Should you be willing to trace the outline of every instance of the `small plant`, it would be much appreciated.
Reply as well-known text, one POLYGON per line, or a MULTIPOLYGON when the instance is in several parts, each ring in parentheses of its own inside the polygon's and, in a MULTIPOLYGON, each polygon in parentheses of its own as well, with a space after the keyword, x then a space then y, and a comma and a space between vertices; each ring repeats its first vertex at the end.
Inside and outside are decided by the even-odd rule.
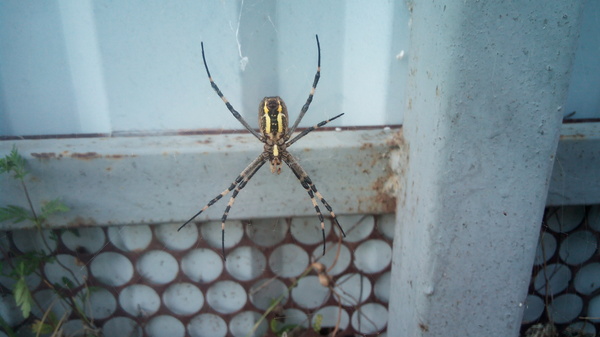
POLYGON ((0 173, 4 173, 13 174, 13 178, 19 182, 22 188, 29 206, 29 210, 19 206, 9 205, 5 207, 0 207, 0 222, 7 221, 13 221, 13 223, 17 223, 25 221, 29 221, 34 223, 37 229, 41 230, 42 226, 46 223, 48 216, 60 212, 65 212, 69 210, 67 206, 57 199, 52 200, 46 203, 42 206, 40 214, 38 215, 33 205, 25 182, 25 178, 28 173, 25 166, 25 160, 20 155, 14 146, 9 155, 6 155, 5 158, 0 158, 0 173))
MULTIPOLYGON (((312 262, 304 271, 301 275, 297 277, 287 289, 285 293, 272 300, 270 305, 256 322, 252 329, 246 336, 250 336, 257 331, 259 325, 270 315, 274 313, 275 317, 269 321, 269 327, 274 334, 279 337, 299 336, 303 336, 311 330, 315 333, 323 333, 322 329, 323 315, 315 315, 313 324, 310 328, 306 328, 301 325, 295 324, 284 324, 280 322, 285 318, 280 315, 283 309, 282 302, 286 298, 286 294, 290 292, 297 286, 299 281, 313 272, 317 274, 320 284, 330 290, 338 299, 340 312, 338 315, 338 320, 331 333, 327 335, 335 336, 339 329, 339 325, 341 316, 341 299, 334 289, 335 285, 333 278, 329 275, 326 267, 321 262, 312 262)), ((339 256, 339 249, 333 264, 334 266, 339 256)))
MULTIPOLYGON (((83 323, 86 332, 85 336, 100 336, 91 319, 89 319, 75 299, 75 291, 77 286, 67 278, 63 278, 63 284, 53 284, 45 278, 42 269, 45 263, 56 262, 76 279, 75 275, 55 257, 46 253, 42 250, 25 253, 9 251, 9 247, 1 247, 4 258, 0 262, 0 273, 15 280, 12 291, 17 306, 37 337, 42 334, 49 334, 56 337, 63 336, 62 325, 68 317, 57 317, 51 312, 52 306, 58 302, 55 300, 48 308, 44 308, 36 301, 27 284, 26 278, 34 273, 41 278, 44 284, 56 294, 60 300, 67 304, 83 323), (44 314, 41 319, 32 321, 29 317, 34 305, 44 314)), ((69 211, 68 207, 57 198, 44 203, 38 212, 33 204, 25 180, 29 173, 26 168, 26 162, 14 146, 10 153, 0 160, 0 173, 11 174, 14 179, 18 181, 28 204, 28 208, 12 205, 0 207, 0 222, 10 221, 14 223, 27 222, 33 223, 41 238, 47 252, 53 252, 46 238, 42 233, 42 229, 47 225, 47 220, 52 214, 69 211)), ((0 326, 11 336, 17 336, 10 327, 7 322, 1 319, 0 326)), ((58 240, 57 232, 53 231, 48 240, 58 240)), ((94 289, 88 288, 87 294, 94 289)))

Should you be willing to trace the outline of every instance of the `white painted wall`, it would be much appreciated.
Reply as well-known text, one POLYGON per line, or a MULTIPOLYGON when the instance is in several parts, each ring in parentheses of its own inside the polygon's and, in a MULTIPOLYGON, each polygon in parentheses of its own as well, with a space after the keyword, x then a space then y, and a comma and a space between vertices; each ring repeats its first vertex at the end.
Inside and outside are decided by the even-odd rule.
POLYGON ((586 1, 584 9, 582 13, 580 34, 567 102, 565 106, 565 114, 576 112, 571 118, 575 119, 596 118, 600 118, 600 62, 598 62, 598 55, 600 55, 600 12, 600 2, 596 1, 586 1))
POLYGON ((298 112, 308 95, 317 64, 316 33, 320 36, 322 51, 322 75, 313 105, 301 125, 309 126, 341 112, 347 113, 338 126, 401 124, 407 59, 399 60, 395 56, 408 45, 408 11, 404 2, 378 2, 342 1, 336 2, 218 1, 214 0, 165 2, 130 1, 55 1, 13 1, 0 3, 0 135, 22 135, 186 130, 193 129, 241 129, 211 88, 202 65, 200 42, 204 41, 212 75, 232 104, 256 127, 257 104, 264 96, 281 95, 285 100, 293 117, 298 112), (239 60, 248 57, 247 66, 242 71, 239 60))

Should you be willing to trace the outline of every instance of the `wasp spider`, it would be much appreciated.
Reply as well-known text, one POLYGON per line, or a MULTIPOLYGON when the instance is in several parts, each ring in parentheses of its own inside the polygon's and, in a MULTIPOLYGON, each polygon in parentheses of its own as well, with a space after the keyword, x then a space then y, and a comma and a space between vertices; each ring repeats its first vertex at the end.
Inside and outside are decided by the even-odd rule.
POLYGON ((228 188, 211 200, 199 211, 181 226, 178 230, 184 227, 212 205, 233 190, 232 195, 227 205, 221 220, 222 234, 222 252, 225 259, 224 237, 225 222, 238 194, 258 170, 269 160, 271 172, 275 174, 280 174, 283 161, 293 172, 307 192, 311 200, 320 221, 323 239, 323 254, 325 254, 325 232, 324 219, 316 200, 317 197, 328 211, 343 235, 345 234, 332 209, 313 183, 306 172, 286 149, 312 131, 325 125, 343 115, 343 113, 304 130, 292 138, 294 132, 311 104, 316 87, 320 77, 320 47, 318 35, 316 35, 318 54, 318 64, 312 87, 307 100, 302 108, 298 117, 291 128, 288 127, 288 112, 284 101, 279 97, 266 97, 260 102, 258 114, 259 122, 259 132, 255 131, 233 107, 222 93, 211 77, 205 58, 203 43, 201 43, 203 61, 211 86, 237 120, 253 135, 264 144, 264 150, 257 158, 244 169, 228 188))

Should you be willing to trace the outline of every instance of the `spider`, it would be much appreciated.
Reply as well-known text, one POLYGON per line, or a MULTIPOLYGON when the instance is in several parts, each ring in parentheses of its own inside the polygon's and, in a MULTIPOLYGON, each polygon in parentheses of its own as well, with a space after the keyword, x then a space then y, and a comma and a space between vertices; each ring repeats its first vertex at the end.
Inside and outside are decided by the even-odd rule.
POLYGON ((275 174, 280 174, 282 161, 290 168, 309 195, 320 222, 323 240, 323 255, 326 251, 324 218, 315 198, 315 195, 329 212, 344 237, 346 236, 331 207, 323 197, 311 180, 306 172, 289 152, 287 148, 312 131, 321 127, 343 115, 343 113, 306 129, 294 137, 291 137, 311 104, 320 76, 320 62, 321 56, 318 35, 315 35, 318 49, 318 64, 312 87, 307 100, 302 108, 298 117, 291 128, 288 127, 288 112, 284 101, 278 96, 266 97, 260 102, 258 114, 259 122, 259 132, 255 131, 233 107, 222 93, 212 78, 206 61, 203 43, 201 45, 203 62, 212 88, 223 101, 230 112, 248 131, 264 144, 264 151, 242 171, 229 187, 207 203, 204 207, 182 225, 179 227, 178 231, 184 227, 212 205, 233 190, 232 194, 221 219, 222 239, 222 253, 225 260, 224 238, 225 234, 225 222, 238 194, 261 167, 269 160, 271 172, 275 174))

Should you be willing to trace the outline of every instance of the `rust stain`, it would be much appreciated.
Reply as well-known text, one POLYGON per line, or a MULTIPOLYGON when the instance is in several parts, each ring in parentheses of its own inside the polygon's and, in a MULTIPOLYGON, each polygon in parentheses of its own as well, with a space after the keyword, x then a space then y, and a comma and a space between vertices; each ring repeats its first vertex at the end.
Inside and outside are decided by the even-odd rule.
POLYGON ((401 188, 401 177, 403 176, 403 172, 395 172, 400 168, 392 168, 390 160, 392 152, 397 152, 406 146, 403 136, 402 130, 394 133, 393 136, 386 141, 387 148, 385 153, 379 155, 374 157, 371 166, 376 167, 381 166, 381 160, 384 160, 385 164, 384 174, 375 180, 370 187, 376 194, 373 201, 386 213, 391 213, 396 212, 397 204, 398 201, 396 197, 401 188))
POLYGON ((84 153, 73 153, 70 155, 72 158, 85 160, 89 160, 94 159, 101 158, 102 156, 95 152, 88 152, 84 153))
POLYGON ((400 129, 398 131, 394 133, 392 137, 387 140, 386 141, 386 145, 390 147, 392 149, 398 149, 404 146, 405 145, 405 141, 403 137, 403 131, 404 130, 400 129))
POLYGON ((77 216, 67 224, 68 229, 69 228, 80 227, 88 227, 97 226, 98 224, 92 219, 91 218, 85 219, 83 217, 77 216))
POLYGON ((587 137, 583 134, 579 133, 575 134, 569 135, 560 135, 560 140, 565 140, 574 139, 581 140, 579 139, 584 139, 587 137))
POLYGON ((104 158, 111 159, 122 159, 128 157, 138 157, 135 155, 124 155, 116 154, 114 155, 104 155, 104 158))
POLYGON ((383 155, 377 153, 373 155, 372 156, 372 157, 370 165, 372 167, 376 167, 381 159, 384 157, 386 157, 385 155, 381 156, 383 155))
POLYGON ((46 160, 50 159, 61 158, 62 156, 61 154, 57 155, 56 153, 50 152, 45 152, 41 153, 31 153, 31 156, 37 159, 46 160))
POLYGON ((91 152, 79 153, 75 152, 70 154, 70 157, 75 159, 88 160, 103 158, 108 159, 120 159, 132 157, 137 157, 137 155, 123 154, 112 154, 102 155, 96 152, 91 152))
POLYGON ((208 139, 196 141, 196 143, 201 144, 210 144, 212 143, 212 139, 210 138, 206 138, 208 139))
POLYGON ((361 150, 365 150, 373 148, 373 143, 371 143, 367 142, 360 146, 362 147, 358 148, 361 150))
POLYGON ((389 172, 389 174, 385 176, 378 178, 371 186, 372 189, 377 192, 374 199, 375 203, 380 205, 383 212, 388 213, 392 213, 396 211, 396 198, 390 192, 391 187, 390 185, 390 181, 394 180, 393 173, 389 172))
MULTIPOLYGON (((367 198, 359 198, 356 211, 375 211, 385 213, 394 213, 397 209, 397 204, 403 200, 398 198, 398 194, 402 189, 402 178, 403 176, 402 167, 396 168, 398 159, 391 160, 397 157, 397 152, 401 152, 402 157, 407 157, 406 150, 407 144, 405 143, 401 129, 388 136, 385 145, 382 149, 373 150, 377 145, 373 143, 366 142, 361 146, 360 150, 370 150, 374 152, 371 156, 370 162, 365 162, 361 160, 356 162, 356 166, 360 173, 368 176, 375 175, 367 189, 369 190, 367 198)), ((400 166, 406 162, 406 158, 400 158, 400 166)))

